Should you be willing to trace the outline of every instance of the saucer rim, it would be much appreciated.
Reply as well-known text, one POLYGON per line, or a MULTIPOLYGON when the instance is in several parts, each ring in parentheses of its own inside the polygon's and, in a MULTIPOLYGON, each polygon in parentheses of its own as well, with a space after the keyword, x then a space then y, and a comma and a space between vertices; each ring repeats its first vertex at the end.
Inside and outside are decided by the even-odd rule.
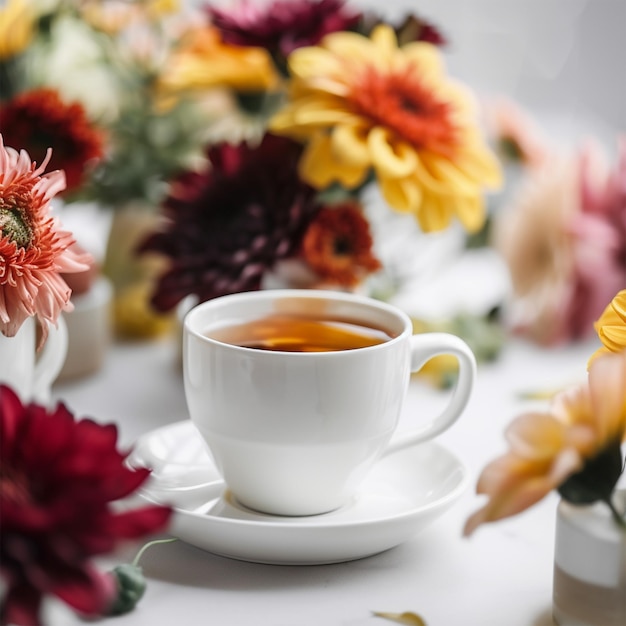
MULTIPOLYGON (((384 516, 359 520, 332 520, 333 514, 353 504, 349 503, 330 512, 308 516, 281 516, 258 512, 238 504, 252 514, 258 515, 264 519, 242 519, 221 517, 210 512, 202 513, 178 506, 172 504, 172 509, 178 514, 199 519, 206 519, 219 525, 248 527, 253 528, 297 529, 302 531, 323 528, 334 529, 344 527, 360 527, 399 521, 420 514, 426 514, 433 509, 444 508, 450 505, 460 497, 469 486, 470 476, 467 466, 453 453, 447 448, 439 443, 431 440, 400 450, 390 453, 388 457, 384 457, 377 462, 384 462, 385 458, 391 458, 414 451, 416 447, 434 449, 437 455, 443 455, 456 464, 456 470, 461 473, 458 484, 440 497, 426 504, 412 507, 405 511, 384 516), (290 520, 298 523, 285 523, 290 520)), ((135 452, 141 444, 160 433, 170 430, 182 430, 187 429, 197 437, 201 438, 190 419, 185 419, 159 427, 145 433, 138 438, 135 448, 128 457, 129 466, 138 467, 132 464, 135 452)), ((139 488, 138 495, 144 499, 156 504, 163 504, 163 498, 155 497, 151 492, 149 482, 147 486, 139 488)), ((221 499, 223 494, 215 498, 210 498, 209 501, 221 499)), ((173 492, 179 491, 172 488, 173 492)), ((352 500, 358 497, 358 493, 352 500)))

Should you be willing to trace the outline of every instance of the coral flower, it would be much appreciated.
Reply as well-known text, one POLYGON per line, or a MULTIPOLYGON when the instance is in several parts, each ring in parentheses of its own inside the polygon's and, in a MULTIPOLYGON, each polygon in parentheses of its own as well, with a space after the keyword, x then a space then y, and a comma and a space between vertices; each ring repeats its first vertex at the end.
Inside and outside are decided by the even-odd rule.
POLYGON ((356 26, 360 19, 360 13, 344 9, 345 0, 275 0, 264 7, 243 0, 238 7, 230 9, 207 7, 207 11, 214 25, 220 30, 224 41, 240 46, 265 48, 281 67, 284 61, 291 52, 299 47, 315 45, 326 35, 333 32, 348 30, 356 26))
POLYGON ((32 39, 34 30, 35 16, 29 3, 24 0, 9 0, 0 10, 0 60, 8 59, 20 53, 28 46, 32 39))
POLYGON ((165 529, 171 513, 168 507, 152 506, 117 513, 111 504, 134 492, 149 477, 148 469, 131 470, 125 464, 125 455, 116 450, 117 432, 115 425, 101 425, 88 419, 78 420, 60 403, 53 412, 35 404, 23 405, 10 387, 0 386, 0 503, 2 511, 0 541, 0 572, 6 586, 0 614, 1 623, 38 624, 43 596, 54 595, 82 614, 99 615, 107 611, 116 595, 116 589, 112 578, 97 571, 90 560, 93 556, 109 553, 123 540, 136 538, 165 529))
POLYGON ((161 75, 160 88, 165 92, 177 92, 189 90, 218 88, 222 87, 244 92, 254 92, 275 89, 279 82, 279 78, 268 53, 264 49, 239 47, 222 41, 218 29, 211 27, 191 29, 183 38, 161 75))
POLYGON ((335 181, 351 189, 363 184, 372 170, 388 204, 398 211, 414 213, 424 231, 445 230, 455 215, 468 230, 476 231, 483 225, 485 217, 482 189, 500 184, 500 167, 479 134, 473 101, 466 89, 446 78, 438 48, 426 42, 413 42, 399 48, 391 26, 378 25, 369 38, 355 33, 333 33, 324 38, 319 47, 300 48, 289 56, 289 68, 293 78, 290 101, 271 121, 273 131, 308 142, 300 165, 302 177, 317 188, 325 188, 335 181))
POLYGON ((71 191, 79 187, 89 166, 93 165, 103 155, 103 136, 88 119, 84 107, 78 102, 66 103, 61 99, 57 91, 45 87, 20 94, 0 107, 5 144, 27 150, 35 162, 42 162, 49 147, 54 146, 54 152, 49 166, 54 169, 62 169, 65 173, 67 190, 71 191))
POLYGON ((597 500, 608 502, 623 469, 620 445, 626 436, 626 351, 599 357, 590 366, 588 384, 555 395, 550 412, 524 414, 512 422, 506 432, 510 450, 486 466, 478 479, 477 492, 488 496, 488 502, 467 520, 464 532, 468 536, 481 524, 517 514, 540 500, 552 490, 557 489, 564 498, 576 504, 591 503, 597 500))
POLYGON ((65 185, 63 173, 58 171, 43 174, 51 156, 51 152, 38 168, 26 152, 4 147, 3 138, 0 134, 0 332, 7 336, 14 336, 27 318, 35 314, 41 323, 42 331, 41 345, 47 337, 48 329, 46 321, 55 324, 61 310, 72 311, 70 300, 71 291, 60 274, 89 270, 90 255, 76 254, 70 247, 75 242, 70 232, 62 230, 57 218, 50 216, 50 201, 65 185))
POLYGON ((157 252, 168 258, 169 268, 160 278, 152 302, 158 311, 168 311, 187 295, 194 294, 202 301, 230 293, 259 289, 264 275, 279 260, 290 257, 297 251, 306 227, 318 208, 314 189, 302 182, 297 175, 297 163, 302 147, 289 139, 267 134, 258 146, 221 144, 209 148, 207 153, 210 164, 204 172, 187 172, 173 183, 165 205, 168 223, 164 232, 153 233, 140 247, 141 252, 157 252))
POLYGON ((592 355, 592 360, 603 354, 613 352, 618 352, 626 350, 626 288, 617 294, 606 308, 595 324, 595 328, 603 346, 592 355))
POLYGON ((302 256, 309 266, 321 279, 347 287, 356 286, 368 273, 381 269, 381 264, 372 252, 373 239, 370 233, 369 224, 357 206, 347 203, 338 206, 322 208, 312 221, 304 235, 302 246, 302 256))

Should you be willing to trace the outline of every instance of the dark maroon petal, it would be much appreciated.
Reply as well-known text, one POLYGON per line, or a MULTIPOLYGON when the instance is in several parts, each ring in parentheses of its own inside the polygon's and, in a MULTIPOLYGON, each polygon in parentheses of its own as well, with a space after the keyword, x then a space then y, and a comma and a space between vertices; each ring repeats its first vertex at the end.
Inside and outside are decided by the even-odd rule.
POLYGON ((9 586, 6 592, 6 595, 0 608, 0 623, 4 625, 37 626, 41 626, 40 614, 42 597, 40 592, 35 588, 25 583, 9 586))
POLYGON ((169 523, 173 511, 169 507, 157 506, 148 506, 138 509, 118 514, 111 519, 111 531, 116 537, 126 539, 134 539, 144 535, 156 533, 165 530, 169 523))
POLYGON ((24 411, 23 406, 18 396, 11 388, 6 385, 0 385, 0 451, 3 453, 0 457, 0 462, 8 457, 5 456, 12 447, 18 429, 18 425, 24 411))
POLYGON ((69 606, 81 613, 88 616, 94 616, 103 615, 115 597, 115 583, 109 574, 100 573, 87 564, 84 568, 69 570, 65 572, 57 572, 57 577, 50 591, 69 606))

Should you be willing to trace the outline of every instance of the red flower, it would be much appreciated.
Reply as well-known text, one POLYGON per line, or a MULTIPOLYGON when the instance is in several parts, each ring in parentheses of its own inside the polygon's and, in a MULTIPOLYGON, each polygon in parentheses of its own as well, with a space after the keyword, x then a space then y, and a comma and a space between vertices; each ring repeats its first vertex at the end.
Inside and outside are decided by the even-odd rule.
POLYGON ((82 105, 78 102, 66 103, 61 99, 57 91, 47 88, 41 88, 21 94, 0 106, 0 114, 5 144, 13 147, 18 150, 25 149, 34 161, 41 163, 45 159, 48 148, 53 148, 53 155, 49 165, 52 170, 64 170, 66 178, 66 189, 70 191, 80 186, 87 167, 103 155, 103 138, 101 134, 88 119, 82 105))
POLYGON ((122 539, 134 539, 164 529, 172 512, 168 507, 153 506, 131 511, 115 512, 110 503, 128 496, 148 478, 149 469, 131 470, 124 463, 126 455, 116 450, 117 430, 114 425, 101 425, 87 419, 77 421, 61 403, 53 412, 35 404, 23 405, 11 388, 0 386, 0 503, 2 514, 0 521, 0 572, 7 588, 0 609, 0 623, 38 625, 43 596, 53 594, 85 616, 104 613, 115 598, 116 591, 113 577, 98 572, 91 564, 90 557, 110 553, 122 539))
POLYGON ((140 247, 141 252, 157 252, 169 257, 170 267, 160 279, 152 302, 157 310, 168 311, 187 295, 195 294, 203 301, 225 294, 259 289, 263 276, 278 260, 292 256, 300 245, 302 235, 312 217, 318 209, 314 190, 299 179, 297 168, 302 148, 296 141, 267 134, 258 146, 221 144, 208 149, 210 165, 204 173, 189 172, 173 183, 165 205, 168 220, 167 231, 153 234, 140 247))
POLYGON ((277 0, 264 7, 253 5, 243 0, 238 8, 230 10, 218 9, 207 5, 207 11, 215 26, 221 31, 224 41, 235 45, 264 47, 282 67, 286 57, 296 48, 317 44, 326 34, 337 31, 348 30, 356 26, 361 18, 361 13, 343 11, 344 0, 277 0))
POLYGON ((356 285, 367 274, 381 268, 381 264, 372 253, 372 239, 368 223, 357 206, 349 202, 335 207, 324 207, 316 216, 305 233, 302 245, 302 254, 308 265, 323 279, 348 287, 356 285))

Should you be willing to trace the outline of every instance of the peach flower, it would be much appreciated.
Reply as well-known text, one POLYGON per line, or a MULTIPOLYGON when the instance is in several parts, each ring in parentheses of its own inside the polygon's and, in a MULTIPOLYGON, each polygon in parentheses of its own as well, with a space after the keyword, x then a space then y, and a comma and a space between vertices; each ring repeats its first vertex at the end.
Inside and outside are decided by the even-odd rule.
POLYGON ((486 504, 468 518, 464 530, 465 536, 473 533, 479 525, 515 515, 539 501, 552 490, 558 490, 565 499, 579 503, 608 500, 623 469, 620 445, 626 438, 626 351, 597 357, 590 367, 588 383, 560 393, 553 400, 550 411, 543 413, 527 413, 516 418, 507 429, 505 435, 509 445, 508 452, 487 465, 480 476, 477 485, 477 493, 488 496, 486 504))

